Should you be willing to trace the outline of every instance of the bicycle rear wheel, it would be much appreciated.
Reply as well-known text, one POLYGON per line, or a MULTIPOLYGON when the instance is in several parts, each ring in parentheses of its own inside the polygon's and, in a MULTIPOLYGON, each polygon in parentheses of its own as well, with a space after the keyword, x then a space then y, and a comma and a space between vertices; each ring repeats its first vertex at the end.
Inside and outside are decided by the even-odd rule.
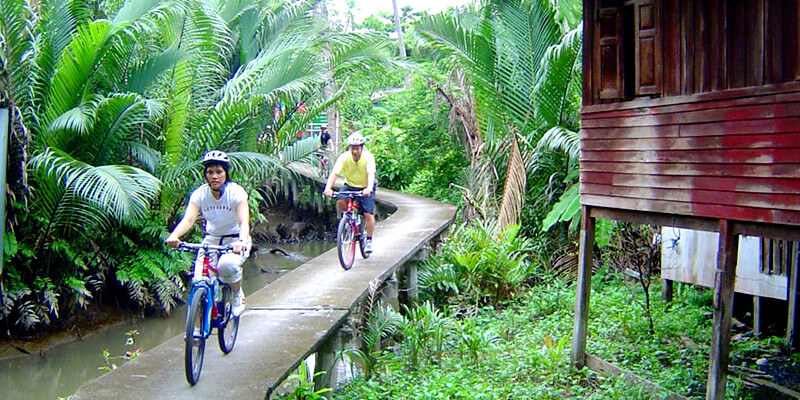
POLYGON ((218 329, 218 340, 221 351, 226 354, 231 352, 235 343, 239 326, 239 317, 233 315, 231 302, 233 297, 231 287, 226 284, 221 285, 222 295, 222 299, 221 303, 224 307, 224 311, 222 314, 223 322, 218 329))
POLYGON ((340 264, 344 270, 348 270, 352 267, 355 256, 355 240, 353 228, 349 221, 348 217, 345 213, 340 220, 337 232, 337 248, 340 264))
POLYGON ((198 287, 194 292, 187 313, 185 337, 185 373, 187 381, 192 385, 196 384, 199 379, 202 367, 204 356, 205 343, 204 328, 205 311, 207 304, 207 289, 204 287, 198 287))

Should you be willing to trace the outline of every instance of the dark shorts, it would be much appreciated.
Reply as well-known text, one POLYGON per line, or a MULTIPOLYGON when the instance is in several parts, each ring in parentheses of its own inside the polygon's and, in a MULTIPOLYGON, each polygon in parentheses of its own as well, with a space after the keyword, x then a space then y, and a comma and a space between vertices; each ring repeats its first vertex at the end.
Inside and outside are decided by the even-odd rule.
MULTIPOLYGON (((362 213, 374 214, 375 203, 376 199, 375 195, 377 187, 377 182, 375 182, 372 193, 367 197, 359 197, 355 199, 359 202, 359 206, 362 213)), ((360 191, 365 188, 360 188, 352 187, 346 184, 342 189, 344 191, 360 191)))

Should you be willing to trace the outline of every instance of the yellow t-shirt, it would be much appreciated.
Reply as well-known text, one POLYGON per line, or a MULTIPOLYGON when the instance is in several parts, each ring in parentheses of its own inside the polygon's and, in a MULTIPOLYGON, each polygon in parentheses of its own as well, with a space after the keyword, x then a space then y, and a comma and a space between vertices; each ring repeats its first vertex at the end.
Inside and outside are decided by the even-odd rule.
POLYGON ((376 172, 376 166, 374 157, 365 147, 358 162, 354 161, 350 151, 343 153, 338 157, 333 169, 332 173, 337 175, 344 176, 347 185, 356 188, 363 188, 367 187, 368 181, 367 182, 368 172, 376 172))

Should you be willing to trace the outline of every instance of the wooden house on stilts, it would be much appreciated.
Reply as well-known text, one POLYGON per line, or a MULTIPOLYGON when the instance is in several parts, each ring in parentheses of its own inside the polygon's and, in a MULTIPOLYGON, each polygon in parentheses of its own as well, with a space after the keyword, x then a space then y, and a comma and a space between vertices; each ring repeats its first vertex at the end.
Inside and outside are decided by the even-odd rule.
POLYGON ((797 349, 798 297, 798 256, 800 252, 800 54, 800 7, 797 0, 584 0, 583 108, 581 114, 581 142, 580 187, 582 210, 578 287, 572 357, 578 367, 586 365, 587 325, 595 218, 605 218, 719 233, 717 263, 703 268, 713 269, 714 311, 706 399, 725 399, 725 391, 739 234, 783 241, 787 267, 788 339, 797 349))

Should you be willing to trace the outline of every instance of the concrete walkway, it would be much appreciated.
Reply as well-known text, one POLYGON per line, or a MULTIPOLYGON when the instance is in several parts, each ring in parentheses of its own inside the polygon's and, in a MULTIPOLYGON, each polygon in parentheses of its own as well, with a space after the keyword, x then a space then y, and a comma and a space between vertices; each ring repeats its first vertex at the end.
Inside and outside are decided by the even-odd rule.
POLYGON ((366 294, 370 281, 387 279, 398 268, 411 259, 449 226, 455 215, 456 207, 416 196, 400 193, 380 188, 377 193, 379 202, 392 205, 397 211, 377 224, 373 241, 374 253, 366 261, 358 254, 352 270, 346 271, 339 266, 336 249, 331 250, 291 271, 271 284, 247 297, 248 308, 241 318, 238 337, 233 351, 226 356, 219 350, 215 334, 207 341, 202 374, 198 383, 192 388, 184 377, 184 335, 177 336, 133 360, 81 387, 70 399, 265 399, 310 355, 339 329, 351 311, 366 294))

